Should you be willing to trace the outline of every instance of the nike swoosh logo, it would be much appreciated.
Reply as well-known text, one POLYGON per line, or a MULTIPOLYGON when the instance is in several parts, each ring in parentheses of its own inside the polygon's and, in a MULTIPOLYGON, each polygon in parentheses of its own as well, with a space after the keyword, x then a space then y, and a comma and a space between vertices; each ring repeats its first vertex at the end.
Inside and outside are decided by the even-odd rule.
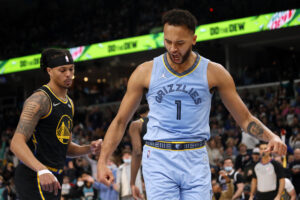
POLYGON ((61 103, 55 103, 57 104, 53 103, 53 106, 56 106, 60 104, 61 103))

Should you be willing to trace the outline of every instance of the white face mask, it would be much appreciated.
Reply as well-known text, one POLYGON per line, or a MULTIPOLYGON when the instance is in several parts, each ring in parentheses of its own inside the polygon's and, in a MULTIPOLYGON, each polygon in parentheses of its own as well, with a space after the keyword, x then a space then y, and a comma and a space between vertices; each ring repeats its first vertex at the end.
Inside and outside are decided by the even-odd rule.
POLYGON ((78 187, 80 187, 84 185, 84 182, 82 181, 78 181, 77 184, 78 187))
POLYGON ((123 162, 128 164, 129 163, 131 162, 131 158, 127 158, 129 159, 123 159, 123 162))
POLYGON ((224 170, 228 172, 231 172, 233 168, 230 166, 226 166, 228 167, 224 167, 224 170))

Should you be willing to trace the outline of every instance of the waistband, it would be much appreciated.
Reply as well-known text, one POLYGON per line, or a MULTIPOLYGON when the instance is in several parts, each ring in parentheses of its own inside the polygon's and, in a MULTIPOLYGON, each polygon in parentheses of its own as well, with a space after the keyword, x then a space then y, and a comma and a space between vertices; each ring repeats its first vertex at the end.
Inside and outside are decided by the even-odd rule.
POLYGON ((155 148, 169 150, 181 151, 186 150, 190 150, 203 148, 205 145, 206 140, 195 142, 176 142, 158 141, 150 141, 146 140, 145 143, 147 145, 155 148))
MULTIPOLYGON (((46 165, 45 165, 47 168, 49 170, 53 173, 59 175, 63 172, 63 169, 58 169, 51 167, 50 167, 46 165)), ((21 161, 20 160, 20 164, 21 164, 32 171, 34 170, 31 169, 27 166, 21 161)))
POLYGON ((62 173, 63 171, 63 169, 58 169, 51 167, 50 167, 46 165, 45 165, 48 169, 49 170, 53 173, 55 174, 59 174, 58 175, 62 173))

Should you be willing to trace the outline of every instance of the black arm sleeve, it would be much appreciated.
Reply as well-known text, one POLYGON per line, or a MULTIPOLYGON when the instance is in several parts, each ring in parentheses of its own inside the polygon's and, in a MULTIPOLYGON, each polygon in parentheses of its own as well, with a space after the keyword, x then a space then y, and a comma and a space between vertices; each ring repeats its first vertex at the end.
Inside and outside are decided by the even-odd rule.
POLYGON ((243 176, 242 175, 238 173, 236 179, 236 184, 243 183, 245 182, 243 176))
POLYGON ((281 164, 278 162, 274 160, 272 160, 271 163, 273 164, 275 171, 276 174, 278 179, 284 178, 285 177, 284 172, 284 170, 281 164))

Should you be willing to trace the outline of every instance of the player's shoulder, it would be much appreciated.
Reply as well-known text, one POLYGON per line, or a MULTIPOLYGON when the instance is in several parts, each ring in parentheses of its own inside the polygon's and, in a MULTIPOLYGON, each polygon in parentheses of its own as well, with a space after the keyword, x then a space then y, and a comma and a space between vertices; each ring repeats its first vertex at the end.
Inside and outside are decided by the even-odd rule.
POLYGON ((150 72, 152 70, 153 64, 153 60, 149 61, 147 61, 142 63, 138 66, 136 70, 137 70, 144 73, 146 72, 150 72))
POLYGON ((33 102, 40 103, 40 104, 49 102, 50 104, 50 100, 49 97, 44 91, 40 90, 37 91, 30 95, 26 100, 26 102, 33 102))
POLYGON ((229 85, 229 82, 231 86, 233 81, 230 74, 226 69, 225 67, 218 63, 210 61, 208 64, 207 71, 208 81, 211 88, 214 87, 218 87, 222 85, 229 85))
POLYGON ((41 91, 37 91, 32 94, 32 95, 28 97, 24 103, 23 110, 29 109, 35 112, 35 113, 39 113, 42 115, 46 114, 49 110, 50 109, 51 101, 47 94, 45 92, 41 91))
POLYGON ((209 60, 207 68, 209 72, 216 73, 223 72, 221 71, 227 70, 222 65, 216 62, 210 61, 209 60))
POLYGON ((137 129, 141 127, 143 123, 141 120, 142 119, 138 119, 133 121, 130 123, 130 125, 129 129, 133 130, 131 129, 137 129))

